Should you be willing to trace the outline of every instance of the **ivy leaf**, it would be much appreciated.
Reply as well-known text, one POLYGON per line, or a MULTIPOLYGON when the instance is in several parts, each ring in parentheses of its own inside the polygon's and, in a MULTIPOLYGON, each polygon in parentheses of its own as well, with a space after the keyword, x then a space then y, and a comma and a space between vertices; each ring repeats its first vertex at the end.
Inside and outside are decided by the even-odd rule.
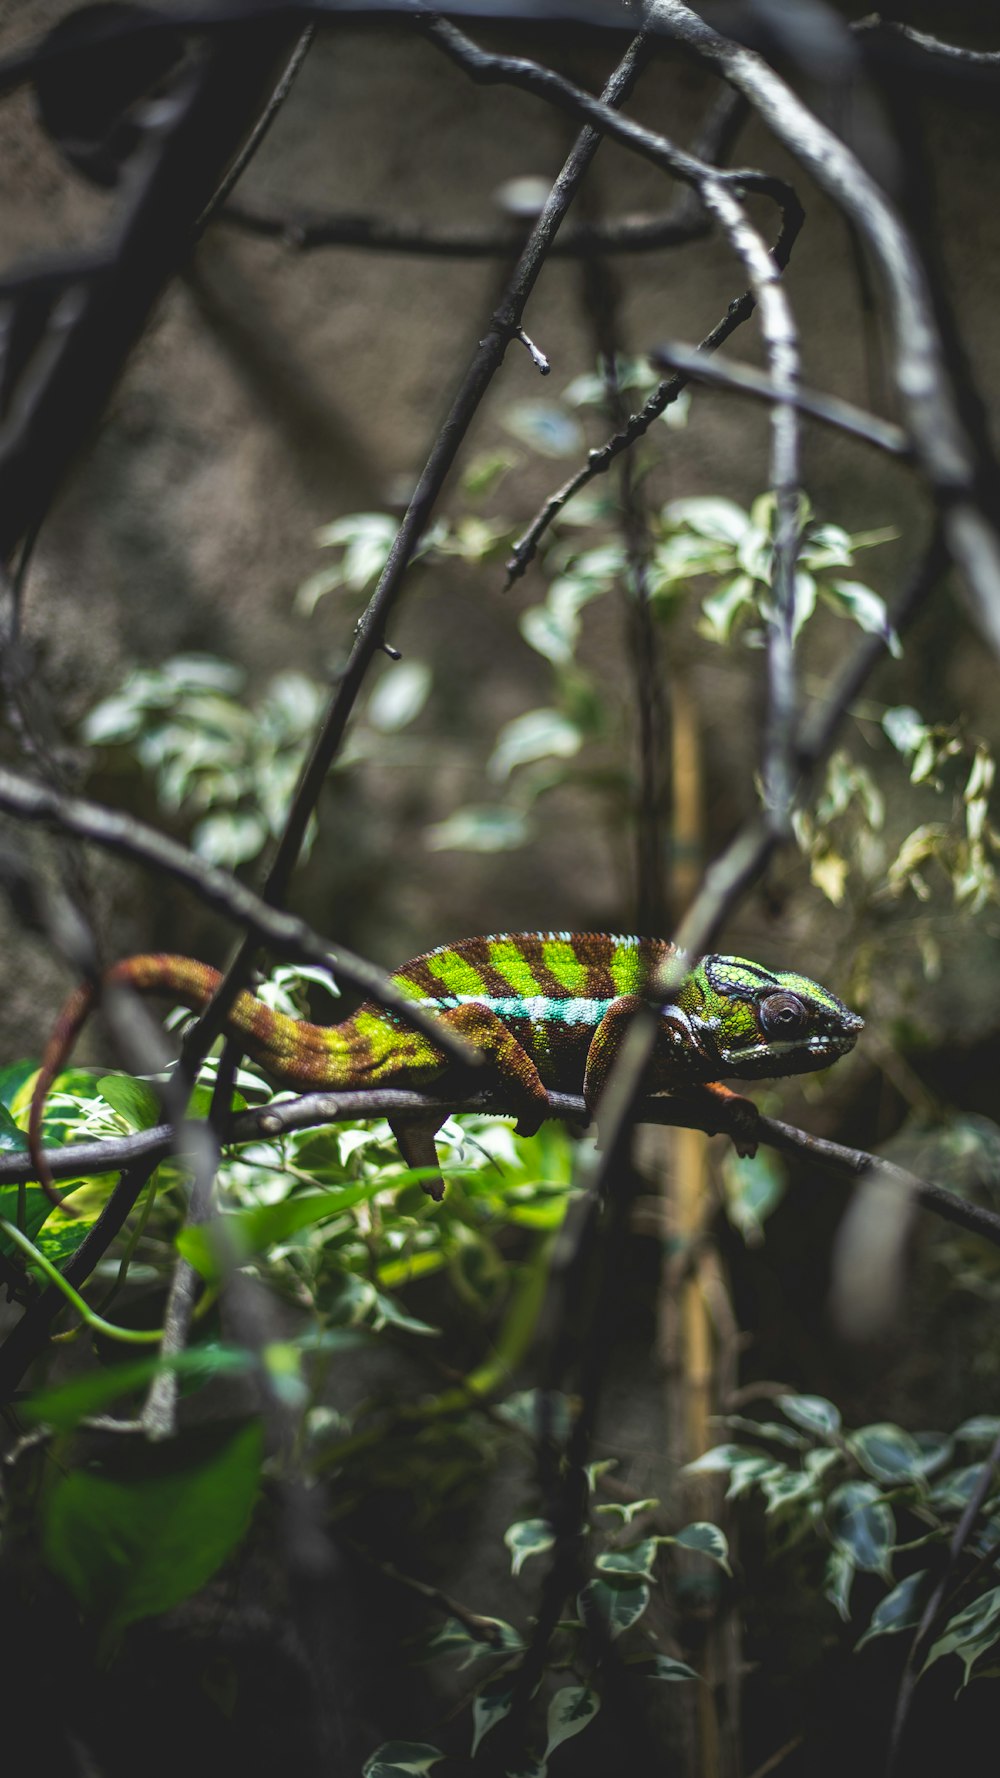
POLYGON ((728 1556, 728 1543, 722 1530, 711 1522, 699 1521, 689 1525, 673 1536, 659 1540, 705 1555, 722 1567, 727 1574, 731 1572, 728 1556))
POLYGON ((527 842, 529 832, 526 818, 520 811, 496 806, 469 806, 457 810, 443 821, 428 828, 425 833, 425 843, 431 850, 460 850, 489 853, 518 848, 527 842))
POLYGON ((627 1549, 605 1551, 596 1558, 595 1567, 603 1573, 628 1577, 640 1576, 651 1579, 656 1556, 658 1541, 654 1536, 643 1540, 627 1549))
POLYGON ((501 1619, 486 1617, 479 1620, 484 1632, 489 1629, 493 1634, 476 1634, 474 1629, 455 1618, 448 1618, 443 1626, 427 1641, 426 1650, 428 1655, 462 1654, 466 1657, 460 1664, 460 1671, 471 1665, 478 1659, 491 1654, 520 1652, 524 1646, 522 1637, 515 1628, 501 1619))
POLYGON ((513 1695, 513 1685, 509 1675, 505 1675, 502 1679, 488 1684, 473 1701, 473 1735, 471 1753, 474 1757, 485 1735, 510 1712, 513 1695))
POLYGON ((587 1583, 578 1596, 578 1606, 584 1623, 596 1621, 605 1635, 614 1640, 639 1620, 647 1608, 650 1600, 650 1587, 643 1581, 633 1584, 614 1584, 602 1579, 594 1579, 587 1583))
POLYGON ((839 1431, 841 1424, 840 1412, 833 1403, 819 1396, 786 1394, 779 1397, 777 1404, 786 1417, 806 1432, 828 1438, 839 1431))
POLYGON ((900 1632, 916 1626, 921 1618, 928 1574, 928 1570, 919 1570, 905 1578, 886 1595, 875 1608, 868 1628, 856 1644, 857 1650, 876 1637, 900 1632))
POLYGON ((889 1560, 895 1537, 895 1525, 892 1510, 872 1482, 850 1481, 840 1485, 831 1495, 827 1504, 827 1520, 833 1542, 848 1554, 856 1567, 867 1572, 877 1572, 891 1579, 889 1560))
POLYGON ((696 496, 672 501, 664 508, 663 517, 668 525, 685 525, 699 536, 712 541, 736 545, 741 541, 751 524, 750 516, 735 503, 727 499, 713 496, 696 496))
POLYGON ((753 1156, 739 1156, 732 1150, 723 1160, 723 1177, 727 1216, 749 1247, 758 1247, 764 1239, 763 1224, 781 1202, 786 1190, 786 1173, 781 1161, 763 1147, 753 1156))
POLYGON ((882 719, 882 729, 895 749, 905 755, 913 753, 926 738, 929 731, 918 711, 911 706, 900 706, 886 710, 882 719))
POLYGON ((218 1426, 186 1432, 168 1444, 113 1451, 99 1468, 78 1469, 57 1477, 47 1498, 43 1528, 43 1549, 48 1566, 68 1585, 82 1611, 100 1627, 103 1653, 108 1654, 128 1624, 163 1612, 196 1592, 214 1573, 245 1535, 258 1491, 262 1444, 261 1426, 255 1421, 237 1427, 218 1426))
POLYGON ((537 1518, 511 1523, 504 1533, 504 1542, 512 1557, 512 1575, 517 1577, 527 1559, 553 1548, 555 1540, 554 1533, 548 1521, 537 1518))
POLYGON ((584 436, 579 423, 560 406, 540 401, 522 401, 510 405, 502 415, 503 423, 514 436, 546 456, 560 458, 579 454, 584 449, 584 436))
POLYGON ((548 1759, 554 1749, 568 1739, 580 1733, 595 1716, 600 1708, 600 1698, 588 1685, 562 1687, 550 1701, 547 1720, 548 1738, 543 1759, 548 1759))
POLYGON ((826 1566, 824 1596, 835 1608, 846 1623, 850 1616, 849 1600, 856 1569, 850 1550, 846 1548, 835 1548, 831 1553, 826 1566))
POLYGON ((931 1647, 922 1671, 947 1654, 956 1653, 964 1665, 963 1687, 969 1683, 975 1661, 1000 1641, 1000 1587, 993 1587, 949 1620, 947 1628, 931 1647))
POLYGON ((446 1757, 439 1749, 430 1744, 413 1742, 393 1741, 381 1745, 369 1758, 362 1769, 362 1778, 420 1778, 446 1757))
POLYGON ((683 1681, 700 1677, 696 1670, 684 1662, 656 1653, 650 1662, 642 1662, 642 1677, 669 1682, 683 1681))
POLYGON ((579 750, 582 740, 580 730, 559 711, 553 708, 540 708, 523 714, 505 725, 501 730, 487 767, 487 773, 494 781, 501 782, 509 778, 516 767, 547 758, 570 758, 579 750))
POLYGON ((863 631, 881 636, 893 658, 901 658, 903 650, 898 635, 890 623, 884 601, 874 590, 859 582, 852 580, 833 579, 824 584, 823 591, 826 601, 853 620, 863 631))
POLYGON ((894 1424, 880 1423, 862 1428, 847 1438, 847 1445, 861 1467, 876 1480, 887 1483, 910 1480, 925 1473, 926 1463, 924 1454, 913 1437, 894 1424))
POLYGON ((425 704, 431 686, 431 670, 425 663, 418 661, 403 661, 385 672, 378 682, 368 701, 365 714, 368 722, 382 733, 397 733, 413 721, 425 704))

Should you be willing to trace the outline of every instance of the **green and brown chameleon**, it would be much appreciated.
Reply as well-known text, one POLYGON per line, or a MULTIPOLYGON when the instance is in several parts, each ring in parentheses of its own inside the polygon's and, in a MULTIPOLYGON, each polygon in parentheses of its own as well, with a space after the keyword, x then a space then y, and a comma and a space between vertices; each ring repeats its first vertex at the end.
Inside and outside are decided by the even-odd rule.
MULTIPOLYGON (((674 948, 665 940, 593 933, 546 932, 478 937, 438 948, 407 962, 391 976, 395 985, 480 1050, 501 1084, 501 1101, 524 1135, 534 1133, 549 1110, 547 1092, 581 1093, 593 1111, 628 1022, 674 948)), ((823 986, 795 972, 774 972, 741 958, 711 954, 699 960, 660 1019, 660 1029, 646 1085, 648 1091, 706 1091, 734 1100, 719 1081, 791 1075, 824 1067, 851 1049, 864 1022, 823 986)), ((456 1081, 456 1066, 445 1051, 394 1013, 369 1000, 341 1024, 323 1026, 282 1016, 245 991, 235 999, 226 1024, 269 1077, 284 1088, 343 1090, 429 1087, 447 1093, 456 1081)), ((167 997, 198 1012, 207 1005, 222 979, 215 969, 182 955, 150 954, 125 958, 103 980, 167 997)), ((45 1097, 95 999, 95 988, 81 986, 66 1004, 48 1042, 32 1104, 28 1140, 37 1159, 45 1097)), ((437 1166, 434 1138, 443 1118, 390 1120, 403 1156, 412 1166, 437 1166)), ((426 1189, 439 1198, 444 1185, 434 1180, 426 1189)))

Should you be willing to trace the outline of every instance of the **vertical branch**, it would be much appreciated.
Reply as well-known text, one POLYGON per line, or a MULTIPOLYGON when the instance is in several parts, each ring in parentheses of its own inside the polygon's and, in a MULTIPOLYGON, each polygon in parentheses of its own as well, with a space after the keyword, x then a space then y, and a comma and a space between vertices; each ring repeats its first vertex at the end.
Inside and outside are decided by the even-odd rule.
POLYGON ((763 763, 764 805, 779 834, 787 832, 791 811, 794 771, 792 750, 796 711, 795 660, 795 582, 800 533, 799 486, 799 418, 794 402, 799 380, 799 358, 796 332, 775 261, 728 186, 719 181, 706 181, 702 192, 707 209, 716 216, 745 267, 757 303, 772 382, 778 397, 771 408, 771 451, 770 480, 775 500, 772 602, 767 629, 768 703, 763 763))

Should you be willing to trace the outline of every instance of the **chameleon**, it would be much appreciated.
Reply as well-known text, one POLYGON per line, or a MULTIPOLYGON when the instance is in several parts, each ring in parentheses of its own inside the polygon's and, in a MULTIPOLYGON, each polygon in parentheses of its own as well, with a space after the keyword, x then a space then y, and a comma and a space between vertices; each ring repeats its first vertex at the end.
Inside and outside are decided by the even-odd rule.
MULTIPOLYGON (((627 1025, 676 947, 662 939, 565 931, 494 934, 439 947, 404 963, 391 977, 393 984, 477 1048, 500 1081, 503 1108, 516 1117, 518 1134, 533 1135, 549 1112, 548 1090, 582 1094, 593 1112, 627 1025)), ((711 954, 696 960, 673 1002, 660 1010, 657 1041, 645 1086, 648 1091, 707 1091, 756 1116, 754 1106, 719 1084, 723 1076, 744 1079, 791 1075, 823 1068, 852 1049, 864 1021, 821 984, 795 972, 775 971, 739 957, 711 954)), ((274 1083, 297 1090, 404 1088, 448 1090, 463 1073, 445 1051, 394 1012, 368 1000, 343 1022, 328 1027, 282 1015, 245 990, 234 1000, 226 1025, 274 1083)), ((218 970, 184 955, 138 954, 116 963, 102 979, 201 1011, 222 982, 218 970)), ((47 1043, 30 1110, 29 1147, 48 1189, 52 1184, 39 1160, 44 1100, 100 990, 90 984, 79 987, 67 1002, 47 1043)), ((434 1137, 445 1118, 436 1113, 389 1119, 404 1160, 412 1167, 438 1168, 434 1137)), ((443 1182, 435 1175, 424 1186, 433 1198, 443 1196, 443 1182)))

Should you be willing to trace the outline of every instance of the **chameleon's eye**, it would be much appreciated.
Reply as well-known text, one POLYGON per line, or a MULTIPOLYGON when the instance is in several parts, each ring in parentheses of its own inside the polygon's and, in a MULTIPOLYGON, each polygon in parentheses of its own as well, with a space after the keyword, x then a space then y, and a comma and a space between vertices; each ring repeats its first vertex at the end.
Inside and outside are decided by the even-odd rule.
POLYGON ((767 997, 760 1005, 760 1021, 765 1033, 782 1038, 794 1038, 803 1032, 808 1022, 808 1012, 804 1003, 794 994, 787 992, 778 992, 767 997))

